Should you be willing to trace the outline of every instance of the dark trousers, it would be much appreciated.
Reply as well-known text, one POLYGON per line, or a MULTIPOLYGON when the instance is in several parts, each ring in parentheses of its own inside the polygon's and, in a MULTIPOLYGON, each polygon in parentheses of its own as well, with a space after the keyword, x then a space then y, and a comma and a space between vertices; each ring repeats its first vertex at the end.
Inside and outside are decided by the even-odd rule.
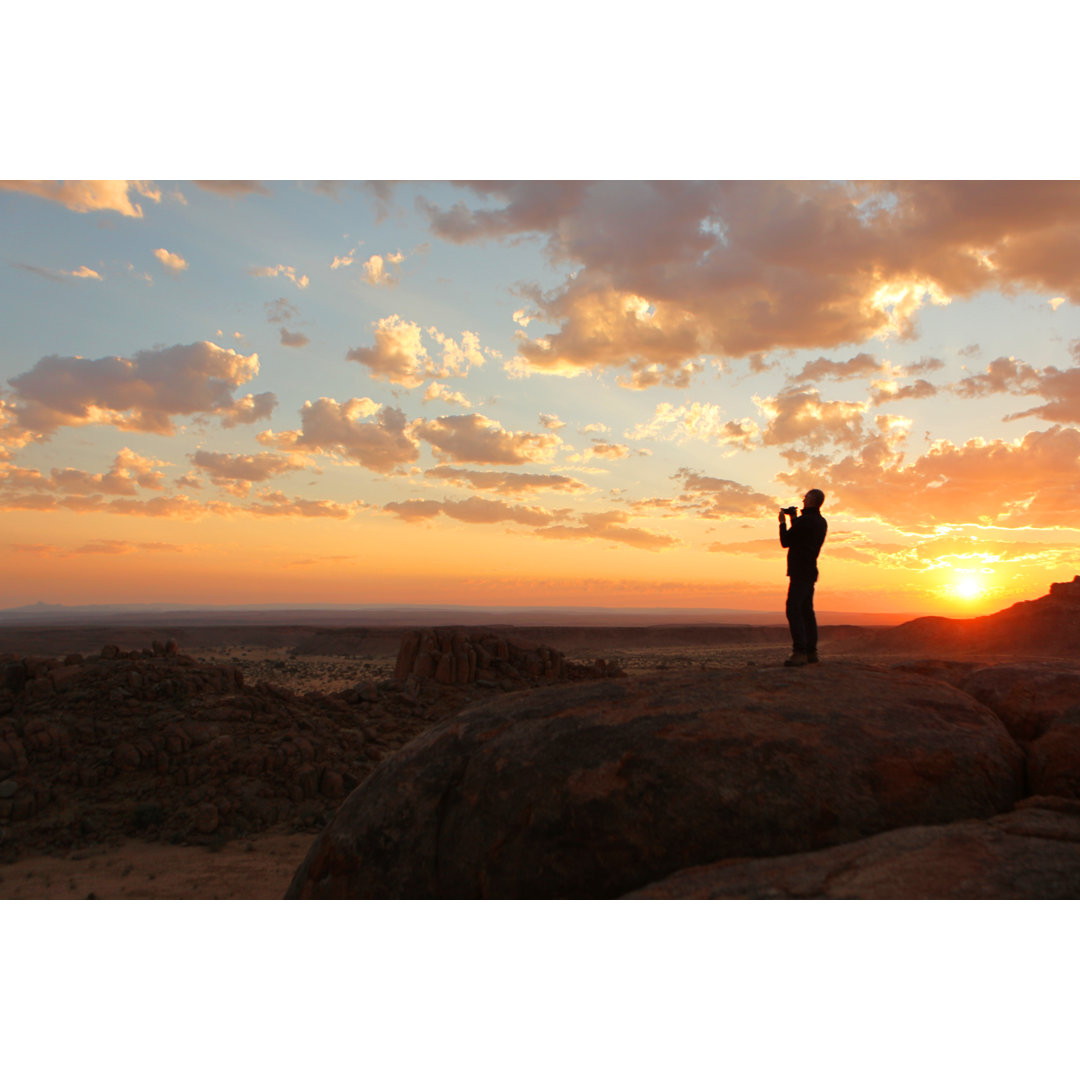
POLYGON ((790 577, 786 605, 786 616, 789 624, 794 652, 816 652, 818 638, 816 618, 813 607, 815 582, 810 578, 790 577))

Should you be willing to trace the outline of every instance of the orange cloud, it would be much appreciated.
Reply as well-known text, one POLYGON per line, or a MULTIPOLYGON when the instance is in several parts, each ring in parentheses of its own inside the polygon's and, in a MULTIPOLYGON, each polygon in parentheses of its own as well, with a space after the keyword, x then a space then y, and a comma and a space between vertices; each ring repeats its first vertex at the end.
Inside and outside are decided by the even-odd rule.
POLYGON ((586 492, 590 490, 587 485, 573 478, 556 474, 535 474, 469 470, 441 464, 425 471, 424 476, 445 481, 455 486, 463 486, 478 490, 491 490, 509 494, 518 494, 548 490, 570 493, 586 492))
POLYGON ((429 443, 439 457, 462 463, 509 465, 533 463, 550 461, 563 441, 556 435, 507 431, 496 421, 478 413, 445 416, 429 421, 419 421, 412 426, 415 436, 429 443))
POLYGON ((143 216, 143 207, 133 200, 133 196, 137 195, 155 202, 160 201, 160 192, 152 185, 142 181, 104 180, 76 181, 40 181, 0 180, 0 190, 6 190, 27 194, 57 202, 75 212, 82 213, 110 210, 125 216, 138 218, 143 216))
MULTIPOLYGON (((385 257, 377 254, 372 255, 363 265, 363 280, 375 286, 391 286, 396 284, 396 279, 386 270, 386 265, 396 266, 404 261, 405 257, 400 251, 394 254, 387 254, 385 257)), ((332 269, 340 265, 349 265, 336 259, 332 265, 332 269)), ((352 262, 351 257, 348 262, 352 262)))
POLYGON ((727 479, 705 476, 694 470, 682 467, 671 478, 682 483, 683 493, 673 505, 684 511, 705 518, 725 519, 732 518, 754 518, 769 514, 775 514, 779 507, 774 499, 745 485, 727 479))
POLYGON ((216 414, 224 428, 231 428, 242 424, 246 425, 268 418, 276 407, 278 400, 274 392, 265 392, 255 395, 249 394, 218 410, 216 414))
POLYGON ((356 259, 356 253, 358 249, 354 247, 345 256, 333 256, 330 269, 334 270, 352 265, 356 259))
MULTIPOLYGON (((258 355, 245 355, 205 342, 137 353, 131 358, 113 357, 91 360, 81 357, 48 356, 39 360, 32 369, 9 380, 18 397, 12 402, 15 425, 38 435, 49 435, 63 425, 109 424, 123 430, 174 434, 173 416, 217 413, 234 422, 245 422, 242 405, 232 399, 232 391, 258 374, 258 355)), ((274 395, 259 395, 263 407, 274 395)))
POLYGON ((653 418, 626 433, 627 437, 636 440, 651 438, 681 442, 693 439, 720 445, 734 445, 747 449, 760 434, 760 429, 753 420, 746 418, 737 421, 723 419, 723 410, 719 405, 697 402, 676 406, 668 402, 661 402, 656 407, 653 418))
POLYGON ((154 256, 160 261, 165 268, 173 272, 180 272, 188 269, 189 265, 186 259, 182 256, 176 253, 172 253, 164 248, 160 248, 153 251, 154 256))
POLYGON ((569 267, 563 284, 555 290, 527 292, 538 316, 559 329, 532 339, 522 332, 511 372, 566 374, 612 368, 631 371, 619 384, 630 387, 680 380, 683 364, 705 357, 761 356, 780 349, 833 348, 879 336, 913 336, 921 306, 991 290, 1033 289, 1080 303, 1080 266, 1074 256, 1080 237, 1080 186, 1070 182, 878 182, 845 184, 792 182, 656 182, 532 183, 511 181, 466 184, 489 205, 478 209, 459 203, 447 210, 419 200, 434 234, 459 243, 540 235, 550 260, 569 267))
POLYGON ((44 511, 67 510, 79 513, 104 512, 135 516, 194 519, 209 513, 234 512, 235 508, 223 503, 200 503, 185 496, 161 497, 145 500, 130 498, 115 498, 107 501, 101 493, 87 494, 75 494, 58 497, 53 493, 7 494, 0 491, 0 510, 29 510, 44 511))
POLYGON ((584 452, 571 455, 567 460, 572 463, 588 462, 598 458, 613 461, 628 457, 630 453, 630 448, 622 444, 612 443, 597 439, 592 439, 592 446, 588 447, 584 452))
POLYGON ((537 507, 515 506, 499 500, 471 497, 465 500, 431 500, 417 499, 387 503, 383 509, 409 521, 426 520, 441 514, 456 520, 474 524, 489 524, 507 521, 527 525, 544 525, 562 516, 559 512, 550 511, 537 507))
POLYGON ((115 555, 129 554, 138 550, 178 552, 190 550, 190 546, 161 542, 133 542, 111 539, 113 540, 94 540, 75 548, 62 548, 56 545, 40 544, 10 544, 8 548, 19 553, 52 558, 69 558, 81 555, 94 555, 98 554, 115 555))
POLYGON ((863 422, 868 406, 863 402, 840 401, 822 401, 818 390, 795 387, 781 390, 775 397, 761 398, 755 396, 753 400, 768 422, 761 436, 763 445, 784 445, 798 442, 813 447, 821 446, 831 442, 839 445, 858 446, 864 442, 866 435, 863 422))
POLYGON ((465 395, 458 391, 454 391, 445 385, 437 382, 432 382, 425 391, 423 401, 426 403, 433 400, 438 400, 465 408, 472 408, 471 402, 465 395))
POLYGON ((200 450, 188 456, 198 470, 204 472, 213 484, 239 497, 246 497, 253 483, 263 482, 284 472, 304 469, 303 463, 290 456, 265 452, 254 455, 233 454, 200 450))
POLYGON ((164 474, 153 467, 163 463, 142 457, 125 447, 117 455, 109 472, 94 474, 72 468, 52 469, 48 478, 36 470, 10 467, 0 471, 0 488, 15 490, 28 488, 38 491, 50 491, 76 495, 96 493, 115 495, 135 495, 138 487, 154 490, 163 489, 164 474))
POLYGON ((597 540, 627 545, 637 548, 656 551, 680 545, 680 541, 674 536, 625 525, 631 518, 623 511, 608 511, 601 513, 587 513, 581 515, 582 526, 558 524, 536 529, 536 535, 550 539, 579 540, 597 540))
POLYGON ((297 348, 305 346, 310 343, 310 339, 301 332, 293 332, 282 326, 280 329, 280 343, 284 346, 297 348))
POLYGON ((104 277, 98 272, 83 265, 72 271, 54 270, 22 263, 12 263, 17 268, 34 273, 51 281, 68 284, 76 280, 90 280, 103 281, 104 277))
POLYGON ((969 523, 1068 528, 1075 525, 1075 507, 1080 499, 1080 430, 1055 426, 1047 431, 1031 432, 1016 441, 972 439, 960 446, 944 439, 908 465, 882 444, 881 436, 869 440, 861 450, 836 463, 796 469, 777 478, 796 489, 817 486, 826 492, 827 502, 848 513, 881 520, 901 529, 929 530, 939 526, 969 523))
POLYGON ((299 274, 294 267, 280 264, 274 266, 260 266, 250 268, 248 272, 253 277, 272 277, 283 276, 294 283, 298 288, 303 289, 308 287, 310 280, 307 275, 299 274))
MULTIPOLYGON (((127 499, 114 499, 103 506, 97 505, 86 505, 85 510, 103 509, 111 513, 136 516, 167 518, 196 519, 209 512, 227 512, 232 509, 226 504, 216 503, 204 504, 182 495, 145 500, 127 499)), ((64 504, 67 509, 77 509, 77 507, 64 504)))
POLYGON ((261 516, 282 516, 325 517, 344 519, 352 516, 366 505, 361 499, 348 503, 341 503, 330 500, 309 500, 297 497, 290 498, 279 491, 261 496, 261 501, 246 504, 243 509, 250 513, 261 516))
POLYGON ((869 353, 860 353, 846 361, 834 361, 821 357, 804 365, 803 369, 793 377, 792 382, 835 380, 840 381, 880 373, 886 365, 869 353))
POLYGON ((258 194, 264 196, 269 196, 273 193, 261 181, 251 180, 194 180, 193 182, 196 186, 219 195, 231 198, 243 197, 250 194, 258 194))
POLYGON ((877 406, 889 402, 907 399, 920 399, 936 395, 940 391, 938 387, 924 379, 920 379, 912 383, 902 386, 892 380, 881 380, 873 383, 870 398, 871 405, 877 406))
POLYGON ((481 366, 492 350, 482 350, 477 335, 469 331, 463 332, 461 345, 432 326, 426 331, 442 348, 442 363, 433 360, 423 341, 424 332, 418 324, 403 320, 399 315, 392 315, 378 321, 375 325, 375 346, 352 348, 346 355, 347 360, 354 361, 367 367, 373 377, 410 388, 418 387, 428 378, 464 377, 472 367, 481 366))
POLYGON ((391 406, 380 406, 369 398, 353 398, 341 404, 332 398, 321 398, 314 402, 306 402, 301 411, 302 429, 275 434, 269 431, 256 436, 260 443, 287 450, 301 450, 339 455, 375 472, 387 474, 415 461, 419 455, 419 447, 401 410, 391 406))

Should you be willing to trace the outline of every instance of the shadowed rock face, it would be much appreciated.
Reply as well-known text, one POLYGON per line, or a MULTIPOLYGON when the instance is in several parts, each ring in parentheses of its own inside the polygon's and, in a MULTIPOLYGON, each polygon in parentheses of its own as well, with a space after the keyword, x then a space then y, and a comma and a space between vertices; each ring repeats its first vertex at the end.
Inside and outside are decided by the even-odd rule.
POLYGON ((1080 896, 1080 801, 1050 798, 1027 799, 1012 812, 986 820, 899 829, 858 842, 812 852, 764 860, 739 860, 687 869, 627 895, 627 899, 1071 899, 1080 896))
POLYGON ((1080 671, 1072 665, 1029 664, 1000 664, 979 668, 966 676, 949 680, 995 712, 1015 739, 1021 743, 1037 740, 1055 726, 1080 724, 1080 671))
POLYGON ((820 668, 723 671, 549 688, 513 695, 473 709, 417 738, 381 766, 349 797, 315 843, 286 893, 289 898, 602 898, 622 895, 685 867, 733 857, 769 857, 839 845, 896 828, 991 816, 1011 808, 1021 792, 1023 757, 995 715, 968 696, 936 679, 853 664, 828 664, 820 668))

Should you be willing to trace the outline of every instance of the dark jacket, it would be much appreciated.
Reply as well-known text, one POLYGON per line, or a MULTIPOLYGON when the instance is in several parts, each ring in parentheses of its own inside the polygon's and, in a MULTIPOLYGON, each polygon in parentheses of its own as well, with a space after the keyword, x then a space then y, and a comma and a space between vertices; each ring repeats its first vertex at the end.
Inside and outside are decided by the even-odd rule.
POLYGON ((794 520, 789 528, 785 521, 781 521, 779 527, 779 536, 781 545, 788 549, 787 560, 787 576, 818 581, 817 557, 826 537, 827 529, 827 521, 816 508, 803 510, 800 516, 794 520))

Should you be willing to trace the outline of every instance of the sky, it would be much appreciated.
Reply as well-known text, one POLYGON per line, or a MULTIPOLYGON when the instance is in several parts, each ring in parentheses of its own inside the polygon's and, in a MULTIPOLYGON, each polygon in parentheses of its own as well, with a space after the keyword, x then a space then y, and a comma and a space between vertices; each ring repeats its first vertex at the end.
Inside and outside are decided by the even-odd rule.
POLYGON ((829 536, 822 554, 818 606, 841 611, 978 613, 1036 596, 1075 573, 1080 535, 1075 509, 1080 448, 1080 184, 1071 182, 525 181, 13 181, 0 181, 0 486, 6 566, 0 606, 131 602, 556 605, 770 609, 781 603, 785 580, 775 512, 815 486, 825 491, 829 536))

